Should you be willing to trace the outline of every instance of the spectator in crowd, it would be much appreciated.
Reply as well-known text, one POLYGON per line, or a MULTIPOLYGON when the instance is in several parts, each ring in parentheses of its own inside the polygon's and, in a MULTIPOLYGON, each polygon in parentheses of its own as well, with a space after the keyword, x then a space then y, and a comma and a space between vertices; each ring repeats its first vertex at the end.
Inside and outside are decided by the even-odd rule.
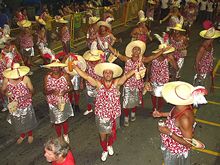
POLYGON ((7 15, 5 14, 3 9, 0 9, 0 27, 3 28, 5 24, 9 24, 9 19, 7 15))

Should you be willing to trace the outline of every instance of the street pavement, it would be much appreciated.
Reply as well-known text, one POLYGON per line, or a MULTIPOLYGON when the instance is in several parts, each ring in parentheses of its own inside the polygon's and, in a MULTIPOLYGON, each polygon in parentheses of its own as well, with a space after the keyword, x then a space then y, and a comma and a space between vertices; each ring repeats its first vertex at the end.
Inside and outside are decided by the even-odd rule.
MULTIPOLYGON (((101 162, 100 158, 102 150, 99 144, 98 133, 95 123, 94 114, 89 114, 87 117, 82 115, 86 108, 85 91, 82 91, 80 102, 81 113, 75 113, 74 117, 69 119, 69 126, 70 130, 69 135, 71 148, 76 160, 76 165, 100 165, 104 164, 109 165, 161 165, 163 162, 162 155, 160 149, 160 138, 159 133, 157 130, 157 119, 152 118, 150 111, 152 110, 150 98, 150 94, 147 93, 144 97, 144 107, 138 107, 137 116, 137 120, 134 122, 130 122, 130 126, 125 128, 122 124, 123 122, 123 114, 121 118, 121 127, 117 132, 117 140, 114 145, 115 152, 114 156, 109 156, 105 163, 101 162)), ((12 126, 6 122, 8 112, 0 112, 0 122, 1 126, 0 133, 0 155, 1 165, 48 165, 44 157, 44 144, 47 139, 52 136, 56 136, 54 129, 49 120, 48 109, 43 92, 43 78, 47 70, 40 68, 34 68, 34 74, 31 78, 35 90, 35 94, 33 98, 33 103, 39 123, 38 127, 34 131, 34 141, 32 144, 28 144, 26 139, 22 144, 18 145, 16 143, 17 136, 14 131, 12 126)), ((206 144, 206 150, 200 151, 196 150, 192 150, 192 165, 220 165, 220 134, 219 132, 220 124, 219 105, 220 107, 220 93, 217 87, 220 86, 220 77, 215 77, 216 87, 215 92, 208 95, 209 104, 200 107, 196 112, 196 117, 198 122, 195 133, 195 137, 206 144)), ((196 53, 202 40, 198 34, 201 29, 197 23, 193 28, 193 32, 190 37, 190 42, 188 51, 188 55, 185 59, 185 63, 182 72, 181 80, 182 80, 192 83, 194 72, 193 66, 196 53)), ((116 36, 122 38, 122 43, 116 45, 115 47, 123 54, 126 46, 130 39, 130 30, 136 23, 132 22, 125 28, 126 30, 116 36)), ((216 39, 215 44, 215 64, 220 59, 219 55, 220 51, 220 43, 216 39)), ((151 51, 157 48, 158 42, 155 40, 148 44, 146 54, 149 55, 151 51)), ((155 24, 152 29, 153 33, 161 33, 166 27, 155 24)), ((167 104, 166 104, 163 111, 169 111, 172 106, 167 104)), ((80 55, 86 50, 84 49, 77 51, 80 55)), ((115 62, 123 66, 123 63, 118 60, 115 62)))

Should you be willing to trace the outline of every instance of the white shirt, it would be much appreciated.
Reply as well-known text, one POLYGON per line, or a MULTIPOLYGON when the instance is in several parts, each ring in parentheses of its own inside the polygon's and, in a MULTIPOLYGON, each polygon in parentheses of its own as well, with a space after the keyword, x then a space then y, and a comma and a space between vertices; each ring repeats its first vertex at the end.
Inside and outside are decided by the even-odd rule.
POLYGON ((161 8, 163 9, 167 9, 168 8, 168 4, 169 0, 161 0, 161 8))
POLYGON ((200 4, 201 2, 200 11, 202 11, 206 10, 206 8, 208 1, 201 1, 200 4))
POLYGON ((211 1, 207 3, 207 11, 209 12, 213 12, 213 1, 212 3, 211 1))

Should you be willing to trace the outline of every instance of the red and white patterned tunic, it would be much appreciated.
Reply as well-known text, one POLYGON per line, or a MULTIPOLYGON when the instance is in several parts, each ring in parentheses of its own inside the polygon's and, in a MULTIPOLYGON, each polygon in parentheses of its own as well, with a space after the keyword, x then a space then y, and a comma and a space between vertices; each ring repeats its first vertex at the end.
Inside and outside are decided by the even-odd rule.
POLYGON ((20 109, 24 109, 28 107, 32 104, 32 97, 31 93, 29 89, 24 83, 23 81, 22 81, 17 84, 16 85, 9 82, 8 83, 7 87, 8 93, 11 93, 12 94, 12 98, 13 100, 17 100, 18 102, 18 108, 20 109))
MULTIPOLYGON (((49 90, 55 90, 61 93, 63 91, 68 90, 69 86, 68 87, 68 83, 65 77, 63 76, 62 76, 59 78, 58 79, 54 78, 50 75, 48 75, 48 78, 46 84, 46 88, 49 90)), ((50 104, 54 106, 56 106, 58 104, 59 96, 58 96, 54 94, 50 94, 48 95, 47 96, 47 100, 48 104, 50 104)), ((67 92, 64 96, 63 96, 66 103, 69 101, 68 94, 67 92)))
POLYGON ((32 48, 34 45, 33 40, 33 36, 31 34, 27 33, 22 33, 22 35, 20 35, 20 47, 23 49, 32 48))
MULTIPOLYGON (((167 149, 173 154, 178 154, 180 155, 185 153, 189 151, 191 149, 179 143, 173 139, 168 135, 164 134, 161 133, 161 137, 162 143, 166 149, 167 149)), ((172 111, 174 108, 170 111, 170 112, 165 123, 165 124, 169 129, 169 130, 174 132, 177 136, 182 137, 183 137, 182 134, 181 130, 176 126, 175 125, 175 118, 171 118, 171 115, 172 111)))
POLYGON ((178 25, 180 22, 180 18, 176 16, 171 16, 169 20, 168 27, 175 27, 177 23, 178 25))
POLYGON ((151 74, 150 81, 152 82, 156 82, 157 84, 161 84, 161 85, 166 83, 169 82, 169 72, 168 61, 166 57, 165 59, 161 61, 157 59, 155 59, 152 61, 151 70, 151 74))
MULTIPOLYGON (((131 77, 125 82, 124 87, 129 87, 131 89, 137 89, 142 90, 144 86, 144 82, 143 79, 137 80, 134 74, 132 77, 131 77)), ((133 61, 130 59, 126 62, 125 66, 125 70, 124 74, 125 74, 132 70, 135 70, 139 64, 139 60, 135 61, 133 61)), ((141 70, 145 68, 144 64, 141 61, 140 70, 141 70)))
POLYGON ((198 67, 198 73, 202 74, 206 74, 212 72, 213 68, 213 61, 214 63, 213 59, 214 60, 213 54, 213 50, 214 52, 213 47, 210 51, 206 51, 202 58, 200 59, 198 67))
POLYGON ((62 27, 61 32, 61 38, 62 42, 66 43, 66 42, 70 41, 70 35, 69 30, 67 26, 63 26, 65 27, 62 27))
POLYGON ((96 115, 101 118, 104 118, 115 119, 121 115, 121 110, 120 97, 120 93, 118 89, 112 84, 113 85, 109 88, 107 88, 103 85, 96 91, 98 92, 97 94, 95 104, 95 115, 96 115))
POLYGON ((11 45, 9 49, 12 49, 9 51, 4 49, 1 51, 2 55, 2 59, 3 59, 7 68, 11 67, 12 63, 17 63, 15 62, 20 63, 18 62, 22 61, 22 59, 20 55, 21 54, 18 54, 14 45, 11 45))
POLYGON ((98 35, 97 30, 95 30, 95 28, 91 26, 91 27, 88 28, 87 35, 87 44, 89 48, 90 48, 90 47, 92 43, 92 42, 96 40, 98 35))
POLYGON ((174 37, 170 37, 170 42, 172 47, 173 46, 175 48, 175 52, 174 50, 173 55, 176 61, 177 61, 181 58, 184 58, 186 56, 185 52, 187 52, 182 50, 187 50, 182 48, 186 48, 186 45, 185 45, 183 40, 176 41, 178 40, 174 39, 174 37))
MULTIPOLYGON (((93 65, 89 62, 87 62, 87 64, 86 73, 93 78, 97 80, 101 80, 101 77, 96 74, 95 74, 94 70, 95 66, 99 63, 93 65)), ((86 80, 86 85, 89 86, 91 86, 91 84, 87 81, 86 80)))
POLYGON ((108 47, 108 45, 111 45, 112 41, 113 41, 111 35, 109 34, 103 37, 99 36, 97 38, 97 42, 98 44, 97 45, 98 49, 104 51, 104 52, 109 50, 108 47))
POLYGON ((6 66, 3 60, 1 58, 0 60, 0 83, 3 81, 4 77, 3 76, 3 72, 6 68, 6 66))

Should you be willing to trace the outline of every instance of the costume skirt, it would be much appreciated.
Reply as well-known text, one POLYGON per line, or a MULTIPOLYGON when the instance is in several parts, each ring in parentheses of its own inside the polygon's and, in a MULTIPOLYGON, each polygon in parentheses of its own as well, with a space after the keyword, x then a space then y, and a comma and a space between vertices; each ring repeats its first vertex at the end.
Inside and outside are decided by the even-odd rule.
POLYGON ((74 116, 73 109, 70 102, 66 103, 63 111, 61 111, 58 109, 59 108, 50 104, 49 105, 49 111, 50 119, 51 123, 58 124, 65 122, 69 117, 74 116))
POLYGON ((95 119, 97 127, 100 133, 110 134, 112 132, 113 122, 110 118, 102 118, 98 116, 96 116, 95 119))
POLYGON ((158 97, 162 97, 162 92, 161 94, 162 90, 162 89, 164 85, 165 84, 161 84, 154 82, 151 83, 152 89, 151 94, 154 96, 158 97))
POLYGON ((34 129, 38 124, 36 119, 35 112, 32 105, 29 106, 29 107, 22 109, 17 109, 16 112, 10 113, 7 120, 8 120, 8 122, 14 126, 16 133, 20 133, 19 134, 28 132, 29 131, 34 129))
POLYGON ((123 108, 133 108, 139 105, 141 100, 140 101, 139 93, 139 89, 136 88, 132 89, 128 87, 124 87, 123 90, 123 108))

